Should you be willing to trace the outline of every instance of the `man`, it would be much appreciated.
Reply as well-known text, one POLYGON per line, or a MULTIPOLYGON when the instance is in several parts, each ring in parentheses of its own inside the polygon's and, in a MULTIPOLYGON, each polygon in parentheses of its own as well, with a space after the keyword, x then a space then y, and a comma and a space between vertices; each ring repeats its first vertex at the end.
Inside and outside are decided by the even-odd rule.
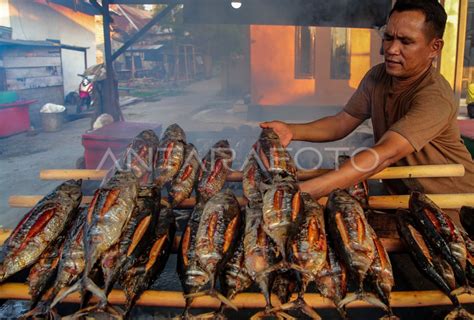
MULTIPOLYGON (((372 118, 374 130, 375 146, 354 156, 337 170, 301 183, 301 190, 309 193, 316 198, 326 195, 336 188, 344 188, 367 178, 391 165, 417 165, 459 163, 465 166, 465 177, 451 178, 430 178, 416 179, 425 193, 461 193, 474 192, 474 165, 469 153, 461 141, 457 120, 457 109, 452 90, 447 82, 432 65, 435 58, 439 56, 443 46, 443 37, 447 16, 442 6, 435 0, 398 0, 390 13, 383 40, 385 63, 373 67, 365 76, 358 88, 342 111, 335 115, 304 124, 290 124, 278 121, 260 123, 262 128, 273 128, 285 146, 292 140, 319 142, 335 141, 344 138, 361 124, 364 120, 372 118)), ((397 193, 407 193, 406 187, 404 191, 397 189, 397 193)))

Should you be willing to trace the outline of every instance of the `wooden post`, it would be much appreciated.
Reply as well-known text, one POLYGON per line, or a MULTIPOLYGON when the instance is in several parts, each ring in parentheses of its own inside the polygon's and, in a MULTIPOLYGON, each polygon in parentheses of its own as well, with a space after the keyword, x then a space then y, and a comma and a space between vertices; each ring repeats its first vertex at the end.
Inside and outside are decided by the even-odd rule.
POLYGON ((110 26, 111 20, 109 6, 110 0, 102 0, 103 16, 103 21, 104 43, 104 52, 106 72, 107 77, 104 82, 103 104, 103 108, 104 112, 109 114, 113 117, 115 121, 119 121, 123 119, 119 106, 118 101, 118 95, 117 93, 118 89, 116 86, 114 79, 114 75, 111 43, 110 26))

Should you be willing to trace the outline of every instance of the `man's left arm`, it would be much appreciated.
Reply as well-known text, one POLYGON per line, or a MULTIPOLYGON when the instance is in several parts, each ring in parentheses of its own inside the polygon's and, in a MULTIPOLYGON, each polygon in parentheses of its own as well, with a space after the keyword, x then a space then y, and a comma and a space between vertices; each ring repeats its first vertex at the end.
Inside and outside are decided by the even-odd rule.
POLYGON ((316 178, 311 179, 300 183, 300 187, 303 192, 310 193, 314 198, 319 198, 328 194, 333 190, 337 188, 346 188, 375 174, 415 151, 411 143, 402 135, 394 131, 390 130, 386 132, 375 146, 359 153, 343 164, 337 171, 335 170, 316 178))

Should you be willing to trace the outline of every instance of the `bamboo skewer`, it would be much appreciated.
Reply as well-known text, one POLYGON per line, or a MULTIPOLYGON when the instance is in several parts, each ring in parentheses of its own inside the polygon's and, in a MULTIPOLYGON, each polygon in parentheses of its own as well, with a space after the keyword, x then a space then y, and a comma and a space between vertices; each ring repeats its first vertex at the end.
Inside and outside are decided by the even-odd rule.
MULTIPOLYGON (((393 238, 381 238, 381 241, 385 249, 389 252, 399 252, 403 251, 403 245, 399 239, 393 238)), ((11 230, 5 229, 1 230, 0 228, 0 246, 2 245, 11 233, 11 230)), ((178 251, 179 244, 181 239, 181 236, 177 236, 174 238, 172 252, 175 253, 178 251)))
MULTIPOLYGON (((463 176, 465 172, 464 166, 457 164, 449 164, 445 165, 432 165, 412 166, 390 167, 371 177, 368 179, 390 179, 413 178, 440 177, 454 177, 463 176)), ((105 176, 108 170, 65 169, 59 169, 55 170, 40 170, 40 179, 45 180, 64 180, 73 179, 96 180, 102 180, 105 176)), ((301 180, 307 180, 321 175, 331 170, 329 169, 316 169, 318 170, 298 171, 298 178, 301 180)), ((242 172, 238 171, 232 171, 227 178, 228 181, 237 182, 242 180, 242 172)))
MULTIPOLYGON (((391 293, 391 307, 398 308, 419 307, 437 305, 452 305, 451 301, 442 292, 435 290, 429 290, 427 291, 400 291, 391 293)), ((155 306, 181 308, 185 307, 185 303, 182 292, 172 291, 159 291, 149 290, 144 292, 137 302, 137 305, 146 306, 155 306)), ((19 283, 7 283, 0 285, 0 299, 30 300, 30 296, 28 292, 28 285, 19 283)), ((236 296, 233 302, 238 308, 245 309, 249 309, 253 308, 258 309, 265 307, 265 300, 262 294, 258 293, 241 293, 236 296)), ((322 308, 334 308, 333 304, 329 299, 323 298, 320 294, 310 293, 306 293, 304 298, 309 305, 315 309, 322 308)), ((220 305, 220 300, 207 296, 197 298, 192 302, 192 307, 197 308, 218 308, 220 305)), ((108 300, 111 304, 124 304, 126 301, 123 291, 114 289, 109 295, 108 300)), ((364 301, 356 301, 346 306, 349 308, 358 308, 371 307, 373 306, 364 301)), ((80 297, 79 293, 74 293, 65 298, 62 302, 80 303, 80 297)), ((474 303, 474 295, 462 295, 458 297, 461 303, 474 303)), ((278 299, 272 295, 272 300, 275 306, 279 305, 278 299)), ((295 299, 296 295, 291 298, 295 299)))
MULTIPOLYGON (((426 195, 440 207, 446 209, 457 209, 463 206, 474 206, 474 193, 468 193, 464 194, 432 194, 426 195)), ((369 204, 371 208, 380 210, 387 209, 408 208, 409 195, 390 195, 388 196, 373 196, 369 197, 369 204)), ((45 196, 39 195, 15 195, 9 197, 8 203, 10 207, 19 208, 29 208, 33 206, 45 196)), ((196 200, 195 198, 189 198, 182 202, 178 207, 180 209, 188 209, 194 207, 196 200)), ((85 205, 91 203, 92 197, 88 196, 84 196, 82 202, 85 205)), ((326 196, 317 200, 320 204, 325 205, 327 201, 326 196)), ((239 196, 238 200, 241 205, 246 205, 246 200, 239 196)))

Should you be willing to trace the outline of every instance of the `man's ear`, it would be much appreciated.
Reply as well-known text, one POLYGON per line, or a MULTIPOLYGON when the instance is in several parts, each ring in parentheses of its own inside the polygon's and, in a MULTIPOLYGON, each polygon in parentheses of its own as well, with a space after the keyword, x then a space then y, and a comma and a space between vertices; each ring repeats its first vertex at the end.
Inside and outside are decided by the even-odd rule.
POLYGON ((430 56, 430 58, 435 58, 440 55, 442 49, 444 45, 444 40, 440 38, 437 38, 433 39, 430 45, 431 49, 430 56))

